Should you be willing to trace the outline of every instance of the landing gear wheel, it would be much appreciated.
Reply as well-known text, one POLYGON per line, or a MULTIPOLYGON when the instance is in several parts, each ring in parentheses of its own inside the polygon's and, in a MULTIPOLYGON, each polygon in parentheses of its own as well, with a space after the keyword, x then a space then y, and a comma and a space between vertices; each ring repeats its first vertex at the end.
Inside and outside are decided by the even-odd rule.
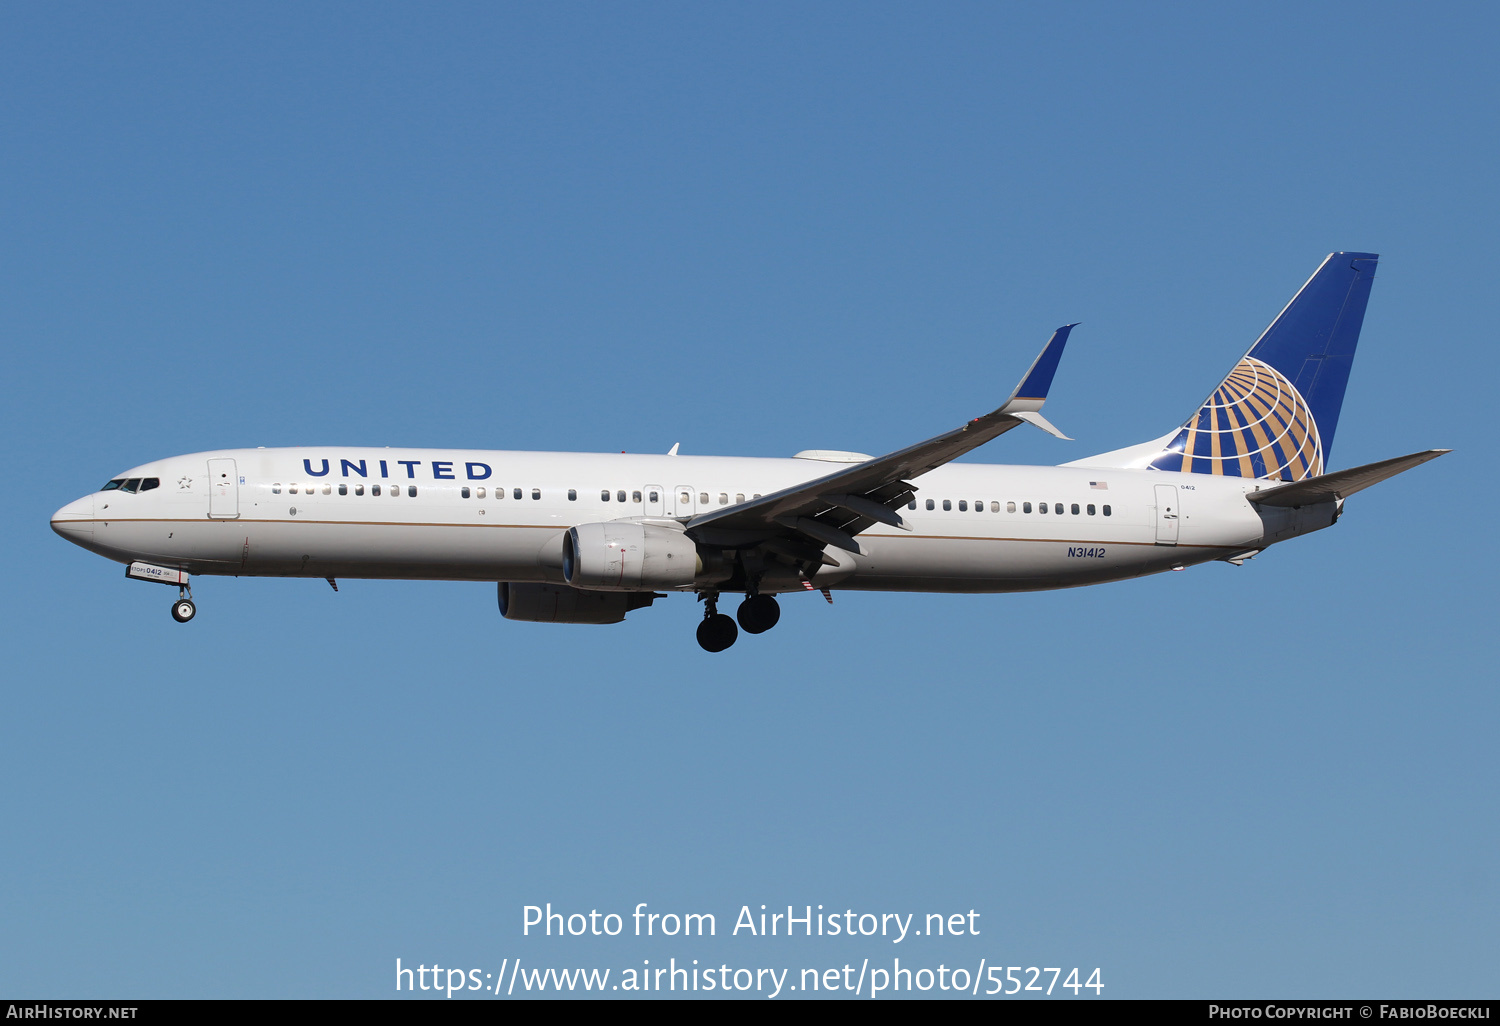
POLYGON ((716 613, 705 618, 697 628, 697 639, 701 647, 709 652, 720 652, 730 647, 737 640, 738 631, 734 619, 725 614, 716 613))
POLYGON ((780 616, 779 605, 774 596, 767 594, 758 594, 744 600, 737 609, 737 619, 741 628, 752 634, 764 633, 776 625, 780 616))
POLYGON ((190 599, 182 598, 173 603, 172 616, 177 622, 185 623, 193 619, 196 613, 196 606, 190 599))

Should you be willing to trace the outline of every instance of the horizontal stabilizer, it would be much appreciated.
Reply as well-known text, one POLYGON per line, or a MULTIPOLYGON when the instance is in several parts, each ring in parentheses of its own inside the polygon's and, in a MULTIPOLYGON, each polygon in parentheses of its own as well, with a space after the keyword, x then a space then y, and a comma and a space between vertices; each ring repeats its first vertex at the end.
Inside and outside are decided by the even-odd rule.
POLYGON ((1447 449, 1434 449, 1381 461, 1247 494, 1250 501, 1260 505, 1287 507, 1297 507, 1341 499, 1452 451, 1447 449))

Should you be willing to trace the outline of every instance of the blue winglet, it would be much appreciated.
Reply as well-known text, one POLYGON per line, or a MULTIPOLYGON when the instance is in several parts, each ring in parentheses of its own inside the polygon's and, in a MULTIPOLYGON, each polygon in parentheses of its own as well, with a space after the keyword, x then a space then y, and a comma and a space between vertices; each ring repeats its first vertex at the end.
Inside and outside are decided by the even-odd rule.
POLYGON ((1041 401, 1046 399, 1067 340, 1076 322, 1058 328, 1048 342, 1016 389, 1011 398, 1041 401))

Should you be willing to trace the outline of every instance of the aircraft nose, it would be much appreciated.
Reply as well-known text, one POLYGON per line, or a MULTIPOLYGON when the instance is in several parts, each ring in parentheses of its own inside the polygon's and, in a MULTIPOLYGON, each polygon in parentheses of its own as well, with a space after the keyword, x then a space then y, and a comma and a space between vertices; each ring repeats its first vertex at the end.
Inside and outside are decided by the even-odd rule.
POLYGON ((94 497, 91 495, 67 504, 51 516, 51 525, 54 531, 62 537, 71 541, 91 541, 93 536, 94 514, 94 497))

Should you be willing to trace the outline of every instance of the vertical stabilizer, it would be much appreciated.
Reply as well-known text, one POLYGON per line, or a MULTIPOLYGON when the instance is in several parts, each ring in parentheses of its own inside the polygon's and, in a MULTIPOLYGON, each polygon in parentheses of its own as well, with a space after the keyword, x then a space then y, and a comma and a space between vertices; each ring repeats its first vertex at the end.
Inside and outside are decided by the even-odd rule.
POLYGON ((1160 470, 1289 481, 1302 480, 1325 472, 1378 258, 1372 253, 1341 252, 1331 253, 1201 407, 1178 431, 1158 441, 1078 461, 1074 465, 1152 467, 1160 470))

